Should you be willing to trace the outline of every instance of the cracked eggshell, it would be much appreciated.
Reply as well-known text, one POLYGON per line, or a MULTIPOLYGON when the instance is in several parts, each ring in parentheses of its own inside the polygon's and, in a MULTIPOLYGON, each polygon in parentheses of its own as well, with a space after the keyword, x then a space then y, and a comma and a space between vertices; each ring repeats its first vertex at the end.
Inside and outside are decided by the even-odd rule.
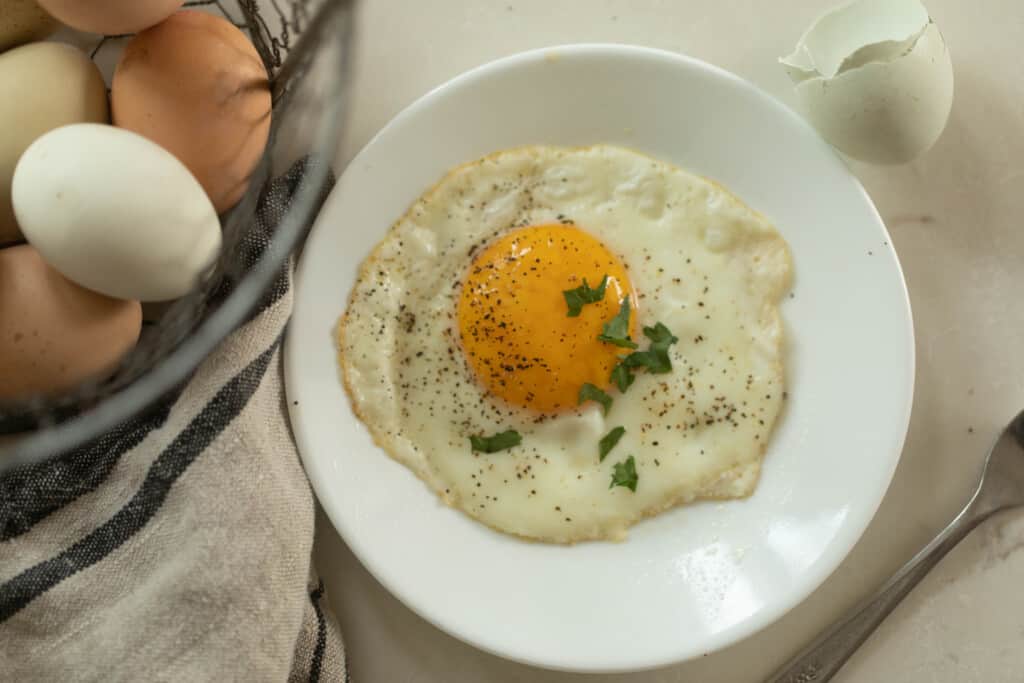
POLYGON ((953 73, 949 53, 939 30, 918 0, 856 0, 821 17, 805 33, 792 55, 779 60, 793 81, 805 116, 829 143, 851 157, 876 164, 894 164, 910 162, 932 147, 946 125, 953 100, 953 73))
POLYGON ((16 166, 12 186, 13 207, 25 237, 51 266, 81 286, 117 299, 164 301, 186 294, 218 256, 222 241, 217 213, 197 180, 172 154, 138 134, 110 126, 95 124, 73 124, 45 133, 26 150, 16 166))

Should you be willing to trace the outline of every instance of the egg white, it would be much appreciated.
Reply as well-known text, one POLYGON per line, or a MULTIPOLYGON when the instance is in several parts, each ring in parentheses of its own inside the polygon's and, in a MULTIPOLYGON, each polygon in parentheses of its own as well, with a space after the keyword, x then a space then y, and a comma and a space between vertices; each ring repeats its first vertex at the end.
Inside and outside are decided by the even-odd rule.
POLYGON ((641 518, 698 498, 734 498, 749 495, 756 485, 764 452, 785 399, 779 302, 789 285, 791 266, 787 244, 767 220, 717 184, 636 152, 603 144, 586 148, 534 146, 500 152, 453 170, 423 196, 391 228, 364 263, 338 330, 339 360, 353 407, 382 449, 417 474, 448 503, 495 529, 535 540, 564 543, 590 539, 623 539, 627 527, 641 518), (598 238, 623 260, 637 294, 640 325, 665 324, 680 340, 671 349, 672 374, 640 374, 624 395, 611 388, 614 403, 606 416, 594 402, 558 415, 539 416, 491 397, 475 380, 461 349, 455 311, 462 280, 477 248, 514 228, 569 220, 598 238), (471 451, 469 435, 494 433, 513 428, 523 436, 521 445, 491 455, 471 451), (610 486, 613 466, 631 455, 636 459, 637 490, 610 486), (603 463, 598 460, 598 440, 617 425, 627 432, 603 463))

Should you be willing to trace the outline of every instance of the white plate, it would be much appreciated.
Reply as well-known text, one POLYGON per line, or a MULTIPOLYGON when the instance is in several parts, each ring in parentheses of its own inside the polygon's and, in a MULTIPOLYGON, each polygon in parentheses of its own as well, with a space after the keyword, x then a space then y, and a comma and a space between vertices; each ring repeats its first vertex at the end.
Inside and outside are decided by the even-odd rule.
POLYGON ((474 69, 421 98, 387 125, 352 162, 333 191, 311 234, 298 270, 295 311, 286 345, 286 377, 293 429, 310 479, 335 528, 372 574, 410 608, 442 629, 484 650, 538 666, 579 671, 635 670, 669 664, 722 648, 766 626, 805 598, 836 568, 861 535, 884 495, 900 454, 909 418, 914 374, 913 331, 906 288, 885 227, 864 190, 833 151, 799 117, 756 88, 723 70, 677 54, 629 46, 579 45, 529 52, 474 69), (770 445, 758 490, 749 500, 685 506, 634 526, 626 543, 588 543, 570 547, 525 543, 495 532, 444 505, 412 473, 374 446, 365 427, 355 418, 339 381, 332 331, 346 301, 360 262, 409 204, 453 166, 497 150, 530 143, 581 145, 600 142, 626 145, 720 181, 774 222, 791 245, 796 271, 795 296, 783 305, 788 334, 789 406, 770 445))

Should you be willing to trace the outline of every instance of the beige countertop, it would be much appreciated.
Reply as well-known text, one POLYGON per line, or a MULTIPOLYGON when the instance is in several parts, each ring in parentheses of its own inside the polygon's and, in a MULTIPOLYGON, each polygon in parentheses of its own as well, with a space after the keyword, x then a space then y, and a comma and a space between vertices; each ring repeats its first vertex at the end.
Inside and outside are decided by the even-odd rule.
MULTIPOLYGON (((1024 6, 1015 0, 925 0, 949 45, 955 67, 956 95, 949 125, 935 148, 914 164, 893 168, 854 167, 884 217, 905 271, 914 311, 918 359, 916 395, 907 447, 881 509, 859 544, 832 577, 806 601, 770 628, 724 651, 672 668, 636 674, 597 677, 547 672, 498 659, 441 633, 392 598, 354 559, 323 516, 319 519, 316 560, 344 630, 354 680, 427 683, 493 681, 647 683, 677 681, 756 682, 901 565, 958 511, 973 488, 982 457, 1003 425, 1024 405, 1024 354, 1016 351, 1024 336, 1024 228, 1024 82, 1020 70, 1024 38, 1024 6)), ((789 81, 774 60, 790 50, 806 25, 833 2, 814 0, 545 0, 364 0, 361 11, 351 126, 341 156, 347 160, 398 111, 431 88, 473 66, 520 50, 562 43, 595 41, 633 43, 683 52, 731 70, 792 105, 789 81)), ((1024 677, 1024 516, 1008 514, 988 522, 959 547, 906 600, 836 678, 841 682, 891 680, 952 682, 1015 681, 1024 677)), ((851 429, 871 428, 851 419, 851 429)))

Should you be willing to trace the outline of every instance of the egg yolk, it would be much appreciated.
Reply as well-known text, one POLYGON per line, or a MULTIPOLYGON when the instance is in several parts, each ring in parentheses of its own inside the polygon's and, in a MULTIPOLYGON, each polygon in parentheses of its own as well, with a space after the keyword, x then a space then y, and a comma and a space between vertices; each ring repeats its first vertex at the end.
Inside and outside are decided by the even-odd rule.
POLYGON ((469 363, 479 382, 492 394, 511 404, 546 413, 565 410, 577 406, 580 387, 587 382, 607 389, 611 372, 626 349, 599 341, 603 325, 618 315, 623 297, 631 296, 630 335, 636 340, 635 297, 622 262, 598 240, 577 227, 558 224, 520 228, 499 238, 477 254, 463 282, 458 307, 458 322, 462 345, 469 363), (607 275, 606 293, 601 301, 584 305, 579 315, 571 318, 563 292, 587 284, 595 290, 607 275))

